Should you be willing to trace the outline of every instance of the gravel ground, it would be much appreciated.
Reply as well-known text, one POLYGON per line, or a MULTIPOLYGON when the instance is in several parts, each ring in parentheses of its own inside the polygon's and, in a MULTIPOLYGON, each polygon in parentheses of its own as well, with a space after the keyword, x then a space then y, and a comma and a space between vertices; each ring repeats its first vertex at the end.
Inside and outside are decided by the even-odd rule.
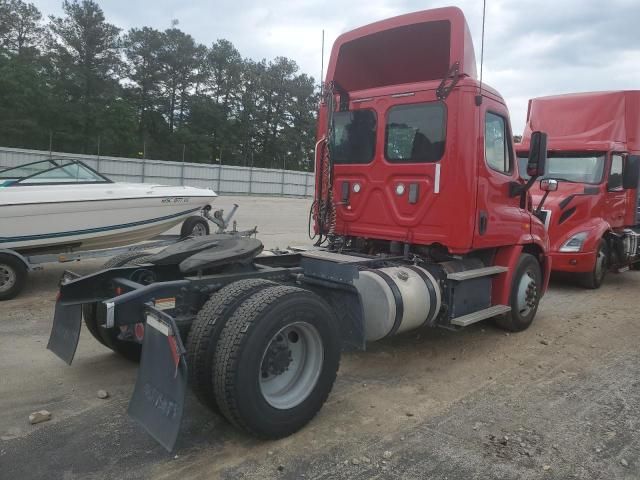
MULTIPOLYGON (((438 329, 414 332, 372 345, 366 353, 344 354, 336 385, 326 405, 310 425, 289 438, 265 443, 240 433, 189 396, 179 443, 174 454, 168 454, 125 414, 137 368, 100 345, 83 329, 73 366, 68 367, 45 349, 50 327, 57 281, 66 265, 54 265, 34 274, 27 290, 20 298, 0 304, 0 478, 14 479, 171 478, 286 478, 327 479, 331 478, 540 479, 640 479, 640 352, 637 348, 640 272, 609 276, 599 291, 588 291, 554 280, 529 331, 509 335, 485 322, 456 333, 438 329), (30 426, 28 414, 43 408, 52 412, 52 421, 30 426), (109 391, 108 399, 97 398, 99 388, 109 391)), ((219 199, 221 207, 239 203, 239 229, 259 225, 260 237, 268 248, 309 243, 305 233, 309 200, 247 197, 219 199)), ((102 261, 87 261, 70 266, 84 274, 98 268, 102 261)))

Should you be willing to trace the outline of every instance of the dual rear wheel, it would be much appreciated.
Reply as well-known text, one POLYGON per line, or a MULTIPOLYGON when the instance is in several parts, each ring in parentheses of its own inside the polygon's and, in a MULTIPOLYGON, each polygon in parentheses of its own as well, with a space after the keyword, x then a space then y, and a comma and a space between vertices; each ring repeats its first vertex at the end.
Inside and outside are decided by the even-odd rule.
POLYGON ((229 422, 255 435, 265 438, 280 438, 299 430, 313 418, 323 405, 333 386, 339 365, 341 344, 333 311, 317 294, 295 287, 280 285, 268 281, 252 279, 235 282, 214 294, 201 310, 189 333, 188 352, 192 387, 202 401, 225 416, 229 422))

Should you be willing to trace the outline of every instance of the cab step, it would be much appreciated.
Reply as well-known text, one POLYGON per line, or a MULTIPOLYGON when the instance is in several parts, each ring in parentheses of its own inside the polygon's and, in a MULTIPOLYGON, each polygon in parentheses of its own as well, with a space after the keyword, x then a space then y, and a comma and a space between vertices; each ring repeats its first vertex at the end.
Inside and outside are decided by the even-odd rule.
POLYGON ((508 268, 503 266, 490 266, 477 269, 468 270, 460 272, 455 272, 447 274, 447 279, 457 281, 463 281, 481 277, 493 275, 503 273, 509 270, 508 268))
POLYGON ((459 317, 455 318, 451 320, 451 324, 458 326, 465 327, 472 324, 486 319, 492 317, 509 312, 511 309, 511 307, 507 305, 496 305, 485 309, 481 310, 459 317))

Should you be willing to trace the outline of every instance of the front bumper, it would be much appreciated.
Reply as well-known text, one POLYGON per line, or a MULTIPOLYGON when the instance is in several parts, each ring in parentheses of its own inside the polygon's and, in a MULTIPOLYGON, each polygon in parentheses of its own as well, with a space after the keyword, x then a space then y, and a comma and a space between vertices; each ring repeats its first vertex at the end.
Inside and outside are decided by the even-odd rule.
POLYGON ((550 252, 549 255, 552 259, 552 270, 555 272, 582 273, 593 271, 595 266, 596 252, 550 252))

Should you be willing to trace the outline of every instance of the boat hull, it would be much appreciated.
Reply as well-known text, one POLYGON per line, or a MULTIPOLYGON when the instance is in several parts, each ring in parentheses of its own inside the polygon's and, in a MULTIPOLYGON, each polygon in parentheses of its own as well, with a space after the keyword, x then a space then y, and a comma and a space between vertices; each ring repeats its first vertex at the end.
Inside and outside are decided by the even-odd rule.
POLYGON ((180 223, 189 216, 197 214, 214 200, 216 194, 211 191, 204 190, 196 195, 131 197, 127 198, 93 199, 5 204, 0 206, 0 249, 10 249, 19 251, 53 249, 91 250, 114 247, 136 243, 153 237, 180 223), (203 192, 210 192, 209 197, 203 192))

